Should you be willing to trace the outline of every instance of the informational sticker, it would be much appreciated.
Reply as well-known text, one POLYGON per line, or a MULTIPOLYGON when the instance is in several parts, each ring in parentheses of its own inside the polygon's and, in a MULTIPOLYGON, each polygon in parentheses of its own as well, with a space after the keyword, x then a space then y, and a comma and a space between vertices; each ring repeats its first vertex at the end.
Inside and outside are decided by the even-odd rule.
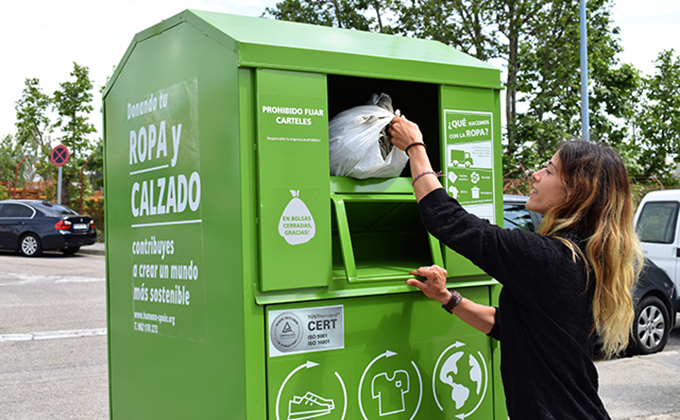
POLYGON ((320 136, 316 136, 316 126, 325 124, 327 127, 325 109, 305 105, 309 98, 292 98, 279 95, 262 95, 262 105, 259 109, 260 113, 259 118, 261 126, 267 128, 266 140, 278 142, 297 142, 322 143, 320 136), (272 103, 284 105, 272 107, 272 103))
POLYGON ((469 211, 482 218, 495 222, 493 201, 494 193, 493 158, 494 154, 493 145, 493 113, 449 110, 445 110, 446 160, 446 188, 448 193, 455 198, 469 211))
POLYGON ((268 315, 269 321, 269 351, 270 357, 280 356, 290 354, 305 353, 344 348, 344 311, 342 305, 334 306, 281 310, 270 311, 268 315))
POLYGON ((259 288, 263 292, 327 286, 332 276, 332 243, 330 185, 328 181, 329 165, 327 98, 326 75, 305 72, 258 69, 256 73, 256 99, 255 104, 257 177, 258 229, 259 288), (299 275, 299 269, 304 269, 305 276, 299 275))
POLYGON ((293 198, 287 205, 280 219, 278 229, 279 234, 285 239, 288 244, 295 245, 306 243, 310 241, 315 235, 316 231, 314 219, 304 202, 299 198, 300 190, 290 190, 293 198))
POLYGON ((193 78, 150 92, 140 92, 140 96, 128 99, 126 127, 129 134, 126 140, 128 147, 130 234, 130 268, 132 309, 130 327, 137 332, 200 342, 207 342, 207 330, 201 195, 201 178, 199 144, 198 79, 193 78))

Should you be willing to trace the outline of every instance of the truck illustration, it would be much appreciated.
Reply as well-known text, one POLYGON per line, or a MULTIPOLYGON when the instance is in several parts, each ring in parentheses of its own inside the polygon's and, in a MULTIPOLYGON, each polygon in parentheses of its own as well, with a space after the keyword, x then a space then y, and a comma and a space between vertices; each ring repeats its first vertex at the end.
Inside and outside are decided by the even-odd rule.
POLYGON ((459 165, 463 165, 467 168, 471 167, 473 163, 473 160, 470 153, 462 150, 451 149, 451 163, 453 167, 458 167, 459 165))

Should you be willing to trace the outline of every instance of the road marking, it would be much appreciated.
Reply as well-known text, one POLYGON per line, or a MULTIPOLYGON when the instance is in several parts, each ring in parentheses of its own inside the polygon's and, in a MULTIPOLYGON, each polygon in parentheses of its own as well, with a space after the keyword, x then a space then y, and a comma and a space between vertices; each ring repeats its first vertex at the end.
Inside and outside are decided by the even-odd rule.
POLYGON ((95 328, 93 329, 65 330, 38 332, 27 333, 7 334, 0 334, 0 342, 31 341, 45 340, 52 339, 73 338, 90 337, 106 335, 108 330, 105 328, 95 328))
POLYGON ((38 275, 26 273, 0 273, 0 286, 11 286, 29 284, 62 283, 104 282, 106 278, 100 277, 63 276, 53 275, 38 275))

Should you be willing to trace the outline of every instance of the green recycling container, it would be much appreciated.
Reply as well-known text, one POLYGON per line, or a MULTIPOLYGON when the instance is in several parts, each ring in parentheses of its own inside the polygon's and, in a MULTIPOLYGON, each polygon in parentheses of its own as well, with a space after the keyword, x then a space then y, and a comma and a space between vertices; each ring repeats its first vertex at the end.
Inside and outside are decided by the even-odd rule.
POLYGON ((223 419, 320 420, 507 419, 499 371, 499 344, 450 315, 405 282, 414 268, 435 263, 448 269, 450 286, 477 303, 495 304, 499 285, 464 258, 438 243, 422 226, 412 190, 408 166, 397 178, 360 180, 329 175, 329 119, 348 108, 366 103, 372 93, 388 93, 401 113, 421 126, 435 170, 442 171, 444 188, 472 212, 495 223, 502 223, 500 104, 500 72, 492 66, 433 41, 206 12, 185 11, 137 34, 104 91, 106 246, 110 411, 112 420, 223 419))

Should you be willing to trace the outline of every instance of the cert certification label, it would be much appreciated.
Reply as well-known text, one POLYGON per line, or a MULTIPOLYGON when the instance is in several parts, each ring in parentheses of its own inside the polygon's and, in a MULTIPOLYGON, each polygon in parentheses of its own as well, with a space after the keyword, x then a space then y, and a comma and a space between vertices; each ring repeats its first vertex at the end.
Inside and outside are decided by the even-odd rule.
POLYGON ((268 311, 269 331, 269 356, 273 357, 291 354, 305 353, 344 348, 344 309, 342 305, 318 307, 268 311))

